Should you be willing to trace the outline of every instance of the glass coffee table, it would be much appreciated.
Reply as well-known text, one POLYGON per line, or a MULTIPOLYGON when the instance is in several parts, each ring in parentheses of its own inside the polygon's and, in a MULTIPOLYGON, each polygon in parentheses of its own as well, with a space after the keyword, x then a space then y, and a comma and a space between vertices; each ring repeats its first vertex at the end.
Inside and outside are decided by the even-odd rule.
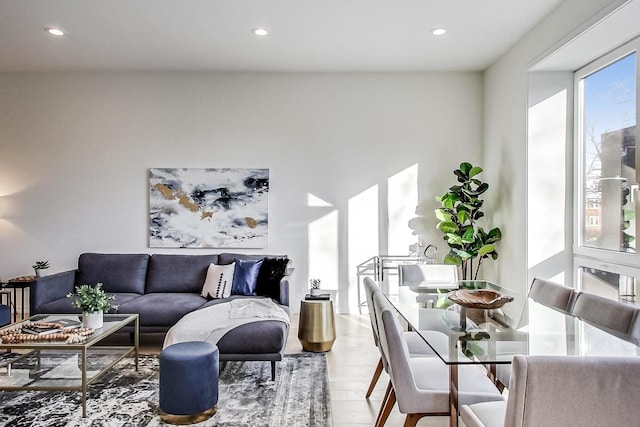
MULTIPOLYGON (((0 349, 16 352, 19 356, 10 358, 8 363, 0 367, 0 391, 36 390, 47 391, 82 391, 82 416, 86 418, 86 399, 88 386, 99 378, 108 370, 126 357, 133 354, 135 362, 135 369, 138 370, 139 341, 139 318, 137 314, 104 314, 104 327, 96 330, 82 342, 71 343, 55 340, 35 340, 16 342, 0 342, 0 349), (133 345, 103 346, 103 340, 116 332, 121 332, 125 326, 133 326, 133 345)), ((43 314, 33 316, 22 322, 12 324, 0 329, 0 337, 11 330, 17 330, 27 322, 55 322, 60 319, 82 320, 79 314, 63 314, 49 315, 43 314)))

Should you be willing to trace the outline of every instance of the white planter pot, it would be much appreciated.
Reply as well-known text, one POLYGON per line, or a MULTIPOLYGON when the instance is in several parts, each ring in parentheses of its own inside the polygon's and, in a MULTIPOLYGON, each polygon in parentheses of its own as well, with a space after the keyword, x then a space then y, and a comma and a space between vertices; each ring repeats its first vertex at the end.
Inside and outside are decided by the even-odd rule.
POLYGON ((98 329, 103 327, 103 311, 97 311, 99 312, 87 313, 83 313, 83 327, 86 328, 98 329))
POLYGON ((310 291, 310 295, 315 296, 320 296, 322 294, 322 290, 318 288, 311 288, 310 291))
POLYGON ((46 276, 46 269, 35 269, 36 277, 41 278, 46 276))

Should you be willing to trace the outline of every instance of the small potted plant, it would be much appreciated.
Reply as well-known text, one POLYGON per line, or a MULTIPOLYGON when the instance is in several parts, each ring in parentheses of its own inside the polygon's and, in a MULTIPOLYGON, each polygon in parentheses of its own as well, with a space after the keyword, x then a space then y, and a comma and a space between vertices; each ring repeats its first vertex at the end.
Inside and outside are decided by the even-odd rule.
POLYGON ((310 295, 314 296, 318 296, 321 295, 321 291, 320 287, 321 281, 320 279, 310 279, 310 295))
POLYGON ((95 285, 80 285, 76 286, 75 291, 66 295, 73 300, 72 305, 82 310, 83 314, 83 326, 87 328, 98 329, 103 326, 103 313, 108 311, 113 308, 118 308, 110 302, 116 299, 114 295, 107 294, 102 287, 102 282, 95 285))
POLYGON ((49 261, 45 260, 43 261, 36 261, 32 266, 32 267, 35 271, 36 277, 45 277, 46 275, 46 271, 50 266, 49 261))

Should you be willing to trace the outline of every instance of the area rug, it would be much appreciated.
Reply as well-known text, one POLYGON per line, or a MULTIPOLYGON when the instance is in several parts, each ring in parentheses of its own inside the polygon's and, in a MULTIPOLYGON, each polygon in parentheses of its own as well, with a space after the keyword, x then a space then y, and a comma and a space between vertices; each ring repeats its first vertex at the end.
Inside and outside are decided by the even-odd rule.
MULTIPOLYGON (((277 380, 271 381, 270 362, 227 362, 220 374, 218 411, 213 417, 193 426, 246 427, 297 427, 301 426, 328 427, 332 426, 330 394, 325 355, 320 353, 304 353, 284 356, 283 361, 277 363, 277 380)), ((139 371, 135 371, 132 359, 122 361, 89 387, 86 418, 81 417, 82 412, 80 392, 42 392, 36 391, 0 392, 0 425, 16 427, 101 426, 109 427, 124 426, 167 426, 159 418, 158 356, 140 356, 139 371)))

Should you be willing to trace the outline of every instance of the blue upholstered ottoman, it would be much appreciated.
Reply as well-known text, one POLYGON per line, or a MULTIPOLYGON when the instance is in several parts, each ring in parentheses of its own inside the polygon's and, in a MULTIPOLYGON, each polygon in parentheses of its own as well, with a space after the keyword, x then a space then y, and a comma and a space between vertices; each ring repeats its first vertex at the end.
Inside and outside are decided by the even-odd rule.
POLYGON ((162 421, 173 424, 189 424, 203 421, 215 414, 218 396, 219 352, 216 345, 201 341, 190 341, 171 345, 164 349, 159 355, 159 401, 162 421))

